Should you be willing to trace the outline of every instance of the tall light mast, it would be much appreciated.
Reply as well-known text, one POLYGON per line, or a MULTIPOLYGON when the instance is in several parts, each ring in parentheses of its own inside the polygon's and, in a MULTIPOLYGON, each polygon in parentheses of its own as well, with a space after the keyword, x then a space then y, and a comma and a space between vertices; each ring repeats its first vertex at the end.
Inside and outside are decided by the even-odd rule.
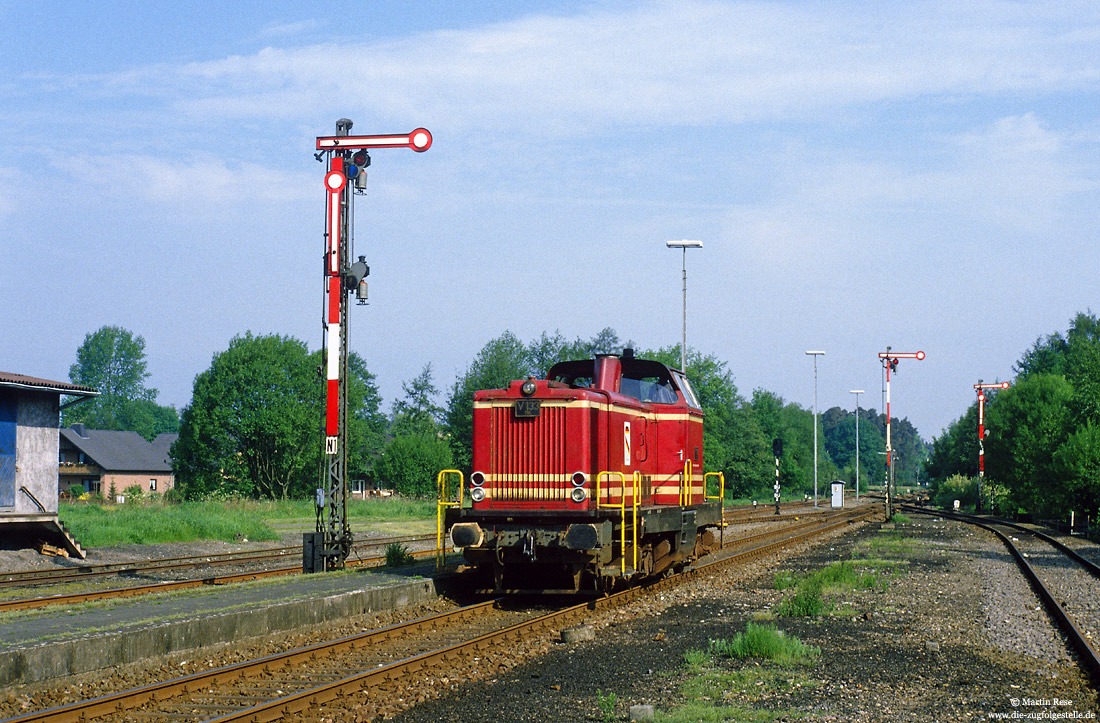
POLYGON ((429 131, 419 128, 406 135, 350 136, 353 121, 345 118, 337 121, 335 135, 316 138, 317 161, 329 161, 325 178, 326 210, 324 254, 325 306, 323 321, 323 343, 326 379, 322 460, 317 498, 316 532, 304 534, 303 569, 307 572, 341 569, 351 550, 352 536, 348 519, 347 450, 348 294, 354 291, 361 303, 365 303, 368 267, 363 256, 352 262, 351 225, 353 190, 365 191, 365 169, 370 164, 369 149, 406 147, 421 153, 429 149, 433 140, 429 131))

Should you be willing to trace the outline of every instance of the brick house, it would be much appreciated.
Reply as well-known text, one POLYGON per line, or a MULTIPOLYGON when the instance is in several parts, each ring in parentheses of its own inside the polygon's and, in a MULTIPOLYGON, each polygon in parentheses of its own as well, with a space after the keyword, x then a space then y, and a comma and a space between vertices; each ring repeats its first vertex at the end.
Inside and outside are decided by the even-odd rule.
POLYGON ((150 443, 135 431, 87 430, 83 424, 74 424, 60 431, 58 483, 60 493, 68 493, 73 485, 79 485, 86 492, 96 495, 109 496, 113 488, 115 495, 122 495, 128 487, 137 486, 145 493, 163 494, 173 488, 175 480, 168 454, 171 444, 178 438, 178 434, 161 434, 150 443))

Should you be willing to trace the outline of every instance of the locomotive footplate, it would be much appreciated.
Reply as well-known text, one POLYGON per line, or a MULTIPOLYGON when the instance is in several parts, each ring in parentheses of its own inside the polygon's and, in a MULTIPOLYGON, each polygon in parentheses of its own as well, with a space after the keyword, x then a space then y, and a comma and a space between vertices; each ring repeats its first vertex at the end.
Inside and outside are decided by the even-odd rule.
POLYGON ((638 528, 636 536, 632 528, 632 515, 627 515, 626 543, 624 551, 622 523, 618 510, 613 516, 604 511, 565 515, 534 511, 527 513, 512 510, 505 513, 459 509, 446 510, 445 521, 451 544, 463 552, 464 559, 486 577, 484 592, 579 592, 585 579, 597 586, 599 580, 655 574, 693 558, 713 544, 714 536, 708 529, 721 525, 722 513, 720 502, 708 503, 686 507, 647 506, 638 510, 638 528), (638 564, 635 570, 635 539, 638 564))

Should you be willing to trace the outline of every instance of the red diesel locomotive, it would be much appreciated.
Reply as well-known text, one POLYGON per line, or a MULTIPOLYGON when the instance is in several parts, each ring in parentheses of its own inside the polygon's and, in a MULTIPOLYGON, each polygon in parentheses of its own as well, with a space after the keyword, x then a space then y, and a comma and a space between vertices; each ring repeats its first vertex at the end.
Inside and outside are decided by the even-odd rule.
POLYGON ((621 356, 603 355, 593 359, 554 364, 546 378, 514 381, 504 390, 481 390, 474 395, 472 469, 466 489, 459 487, 458 499, 445 499, 446 473, 441 476, 441 506, 450 541, 482 578, 479 589, 494 592, 606 592, 633 579, 652 576, 683 565, 717 547, 715 532, 722 524, 722 475, 703 472, 703 412, 685 374, 659 362, 636 359, 628 348, 621 356))

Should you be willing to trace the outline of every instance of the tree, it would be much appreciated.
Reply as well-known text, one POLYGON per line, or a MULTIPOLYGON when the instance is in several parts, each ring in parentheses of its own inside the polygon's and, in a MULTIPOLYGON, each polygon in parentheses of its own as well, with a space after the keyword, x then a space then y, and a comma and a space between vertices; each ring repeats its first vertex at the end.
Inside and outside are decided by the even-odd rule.
POLYGON ((438 392, 433 382, 430 362, 424 368, 419 375, 409 382, 402 382, 402 388, 405 394, 404 398, 396 401, 393 406, 393 416, 390 426, 390 433, 395 437, 417 434, 422 435, 435 435, 438 431, 445 411, 433 401, 438 392))
POLYGON ((446 441, 435 434, 411 434, 393 439, 384 452, 376 461, 373 469, 375 478, 381 482, 389 484, 400 494, 418 497, 430 497, 436 494, 436 481, 439 471, 453 467, 453 454, 446 441))
MULTIPOLYGON (((250 332, 232 339, 228 349, 215 355, 209 369, 196 376, 191 405, 184 410, 180 438, 172 449, 175 469, 188 497, 199 498, 211 495, 232 495, 277 498, 309 496, 316 486, 321 450, 319 426, 323 404, 319 353, 310 354, 302 341, 277 335, 253 336, 250 332)), ((380 443, 382 418, 377 409, 379 398, 371 377, 360 357, 349 356, 347 437, 349 453, 348 474, 365 469, 372 445, 380 443)))
POLYGON ((72 383, 95 388, 100 392, 99 396, 64 411, 64 424, 81 423, 95 429, 137 431, 149 440, 162 432, 176 432, 179 426, 179 416, 174 408, 156 405, 157 390, 144 386, 149 374, 147 370, 144 339, 118 326, 104 326, 95 332, 87 334, 77 353, 77 361, 70 367, 69 376, 72 383))
POLYGON ((445 417, 455 464, 467 470, 472 463, 472 409, 474 392, 484 389, 503 388, 513 380, 525 378, 532 373, 525 346, 512 332, 505 332, 500 336, 488 342, 480 351, 464 375, 455 382, 447 402, 445 417))
POLYGON ((1073 395, 1073 387, 1062 375, 1032 374, 998 394, 995 404, 987 406, 987 425, 992 432, 985 442, 987 472, 991 478, 1008 488, 1011 501, 1023 508, 1035 512, 1049 512, 1056 503, 1062 482, 1053 462, 1055 452, 1068 437, 1072 427, 1069 405, 1073 395))

